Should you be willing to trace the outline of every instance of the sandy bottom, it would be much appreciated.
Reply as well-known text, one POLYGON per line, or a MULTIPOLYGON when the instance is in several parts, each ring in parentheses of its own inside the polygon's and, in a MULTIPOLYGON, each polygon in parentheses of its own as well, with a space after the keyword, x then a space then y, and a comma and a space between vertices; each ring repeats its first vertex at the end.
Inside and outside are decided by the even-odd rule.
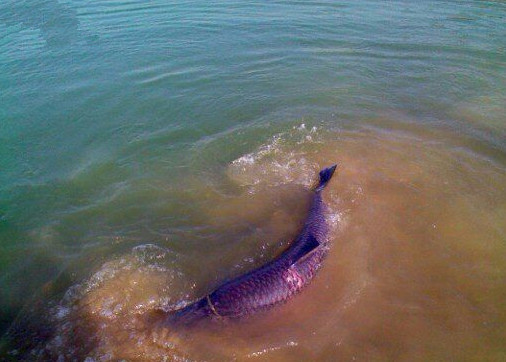
POLYGON ((174 252, 162 246, 146 244, 106 262, 87 280, 73 286, 45 312, 13 333, 14 339, 26 341, 8 352, 11 358, 67 360, 127 360, 134 361, 187 360, 263 360, 267 361, 320 360, 414 361, 419 360, 506 360, 506 173, 503 167, 470 151, 457 142, 453 146, 423 135, 387 134, 373 130, 318 135, 318 131, 301 128, 290 134, 280 135, 255 151, 232 162, 226 170, 227 179, 241 190, 226 194, 209 191, 203 183, 200 198, 206 226, 218 239, 229 236, 220 253, 206 259, 211 246, 174 252), (173 310, 204 293, 224 279, 262 264, 284 248, 303 220, 309 194, 305 188, 315 179, 318 169, 334 162, 339 162, 339 169, 325 196, 331 210, 329 218, 333 226, 331 251, 316 279, 303 293, 284 305, 244 320, 205 322, 189 330, 176 330, 161 326, 159 319, 148 317, 153 309, 173 310))

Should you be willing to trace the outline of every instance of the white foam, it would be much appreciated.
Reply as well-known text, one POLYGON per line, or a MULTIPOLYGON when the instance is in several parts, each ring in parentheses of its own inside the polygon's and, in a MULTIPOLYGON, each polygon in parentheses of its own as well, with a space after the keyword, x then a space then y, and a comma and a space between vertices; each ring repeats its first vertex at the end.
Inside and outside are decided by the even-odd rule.
POLYGON ((61 319, 65 318, 70 312, 71 311, 70 308, 62 306, 57 306, 56 309, 56 315, 55 313, 56 318, 61 319))
POLYGON ((309 131, 304 123, 299 126, 294 127, 290 131, 273 136, 268 142, 262 145, 255 151, 244 155, 231 162, 228 169, 229 177, 242 186, 248 186, 251 192, 256 192, 258 188, 283 185, 284 184, 298 184, 307 187, 312 186, 319 165, 310 161, 308 147, 313 144, 318 143, 319 136, 316 127, 312 127, 309 131))
POLYGON ((249 358, 253 357, 257 357, 273 352, 278 351, 282 349, 293 347, 295 347, 299 345, 299 343, 295 341, 287 341, 286 344, 278 346, 269 347, 258 351, 249 353, 247 356, 249 358))

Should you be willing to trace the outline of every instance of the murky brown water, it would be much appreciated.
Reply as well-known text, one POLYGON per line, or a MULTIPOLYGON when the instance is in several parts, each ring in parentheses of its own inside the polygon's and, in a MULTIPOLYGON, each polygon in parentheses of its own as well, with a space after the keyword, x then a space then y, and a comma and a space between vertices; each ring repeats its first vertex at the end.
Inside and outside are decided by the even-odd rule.
MULTIPOLYGON (((229 181, 241 191, 225 194, 203 184, 194 185, 195 201, 201 209, 201 223, 212 236, 197 247, 175 252, 156 245, 143 245, 103 263, 89 279, 74 286, 53 303, 46 315, 47 329, 41 329, 39 320, 35 339, 43 342, 27 347, 29 353, 51 359, 78 357, 82 359, 148 361, 171 360, 254 360, 277 361, 310 360, 414 361, 419 360, 506 360, 506 173, 504 167, 469 150, 459 138, 444 142, 426 133, 387 134, 370 129, 330 133, 323 138, 314 131, 302 130, 299 146, 283 141, 283 136, 275 138, 256 151, 231 163, 226 173, 229 181), (148 320, 145 315, 156 307, 175 308, 204 293, 225 279, 262 264, 285 247, 304 218, 308 195, 305 188, 315 179, 317 169, 336 161, 341 165, 325 196, 331 210, 333 245, 323 267, 314 282, 301 294, 286 304, 244 320, 203 323, 190 330, 170 330, 148 320)), ((10 353, 14 359, 25 353, 21 348, 10 353)))

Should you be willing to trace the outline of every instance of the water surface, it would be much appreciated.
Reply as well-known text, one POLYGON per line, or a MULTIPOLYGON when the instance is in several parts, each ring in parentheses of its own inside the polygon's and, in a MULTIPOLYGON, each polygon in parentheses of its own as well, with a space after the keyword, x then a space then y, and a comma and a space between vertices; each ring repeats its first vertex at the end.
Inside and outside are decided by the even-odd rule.
POLYGON ((94 1, 4 1, 0 6, 0 310, 2 356, 13 359, 178 360, 501 360, 506 358, 506 282, 506 131, 504 94, 506 87, 506 5, 500 1, 361 1, 184 2, 94 1), (265 263, 286 247, 304 219, 309 191, 319 169, 337 161, 340 167, 325 196, 331 210, 332 250, 314 283, 286 305, 244 321, 205 323, 191 331, 156 328, 144 316, 154 309, 174 310, 207 292, 222 281, 265 263))

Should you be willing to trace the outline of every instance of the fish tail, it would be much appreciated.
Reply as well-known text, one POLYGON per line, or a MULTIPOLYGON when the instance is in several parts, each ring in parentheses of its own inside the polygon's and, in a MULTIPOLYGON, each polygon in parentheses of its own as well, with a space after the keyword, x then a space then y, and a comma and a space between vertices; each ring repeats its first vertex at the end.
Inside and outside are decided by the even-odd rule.
POLYGON ((320 171, 319 176, 319 183, 315 189, 316 192, 323 190, 332 177, 336 169, 337 165, 337 164, 331 166, 320 171))
POLYGON ((203 298, 179 310, 174 311, 166 320, 167 323, 171 325, 184 325, 188 326, 201 319, 210 315, 208 308, 207 301, 205 298, 203 298))

